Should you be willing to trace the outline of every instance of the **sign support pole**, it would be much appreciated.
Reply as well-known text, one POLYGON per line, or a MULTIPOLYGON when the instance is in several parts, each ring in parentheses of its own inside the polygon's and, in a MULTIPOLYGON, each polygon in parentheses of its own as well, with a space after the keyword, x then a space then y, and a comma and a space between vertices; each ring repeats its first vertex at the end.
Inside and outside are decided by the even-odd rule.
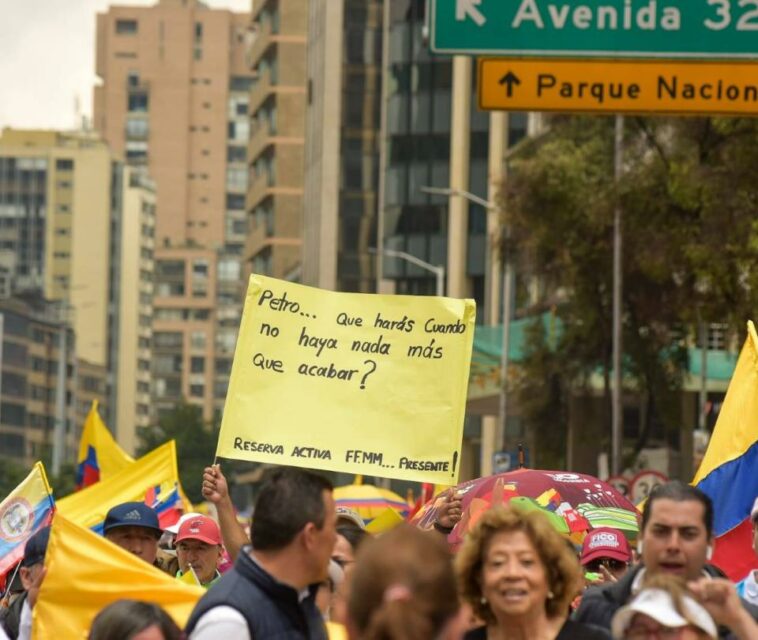
POLYGON ((622 440, 623 429, 622 350, 622 263, 623 247, 622 224, 622 211, 620 193, 620 184, 623 166, 623 143, 624 117, 616 114, 615 121, 614 162, 614 179, 616 188, 614 212, 613 259, 613 327, 612 334, 613 350, 612 357, 613 371, 612 394, 612 474, 617 475, 621 473, 622 440))

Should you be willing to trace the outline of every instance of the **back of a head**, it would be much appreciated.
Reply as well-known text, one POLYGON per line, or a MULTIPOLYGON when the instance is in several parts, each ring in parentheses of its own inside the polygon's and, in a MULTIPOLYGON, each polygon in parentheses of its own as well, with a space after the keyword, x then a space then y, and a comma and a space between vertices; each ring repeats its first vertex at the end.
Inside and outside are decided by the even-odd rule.
POLYGON ((253 548, 260 551, 274 551, 287 547, 308 522, 312 522, 319 528, 323 526, 326 515, 323 492, 333 490, 331 483, 324 477, 302 469, 287 467, 279 467, 268 472, 262 485, 254 507, 251 537, 253 548))
POLYGON ((641 527, 643 532, 650 519, 653 506, 657 500, 670 500, 677 502, 693 501, 702 504, 704 511, 704 523, 708 537, 712 537, 714 515, 712 502, 708 495, 698 488, 678 480, 674 480, 663 484, 655 486, 648 496, 643 509, 641 527))
POLYGON ((158 626, 165 640, 178 640, 182 636, 181 631, 174 621, 162 608, 155 604, 146 602, 131 600, 118 600, 102 609, 94 619, 87 640, 129 640, 143 631, 153 626, 158 626))
POLYGON ((450 554, 445 543, 440 537, 407 525, 402 525, 377 539, 370 539, 363 542, 357 556, 348 604, 349 619, 362 640, 430 640, 438 636, 447 622, 455 616, 459 608, 455 579, 450 554))

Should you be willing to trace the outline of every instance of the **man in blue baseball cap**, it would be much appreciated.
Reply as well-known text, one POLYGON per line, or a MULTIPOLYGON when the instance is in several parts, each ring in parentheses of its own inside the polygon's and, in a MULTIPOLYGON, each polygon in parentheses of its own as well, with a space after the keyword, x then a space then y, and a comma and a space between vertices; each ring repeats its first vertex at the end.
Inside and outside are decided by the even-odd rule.
POLYGON ((162 534, 157 513, 154 509, 141 502, 127 502, 112 507, 107 513, 104 524, 104 534, 105 538, 150 564, 155 565, 158 551, 158 542, 162 534))

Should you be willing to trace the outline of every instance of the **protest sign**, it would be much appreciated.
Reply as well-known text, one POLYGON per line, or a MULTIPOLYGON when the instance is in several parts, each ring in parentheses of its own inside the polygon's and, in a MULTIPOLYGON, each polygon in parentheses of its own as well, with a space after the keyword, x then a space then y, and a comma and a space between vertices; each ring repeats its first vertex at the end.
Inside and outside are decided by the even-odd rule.
POLYGON ((252 274, 246 298, 217 449, 217 456, 426 482, 451 484, 457 479, 475 318, 475 301, 429 297, 334 293, 252 274))

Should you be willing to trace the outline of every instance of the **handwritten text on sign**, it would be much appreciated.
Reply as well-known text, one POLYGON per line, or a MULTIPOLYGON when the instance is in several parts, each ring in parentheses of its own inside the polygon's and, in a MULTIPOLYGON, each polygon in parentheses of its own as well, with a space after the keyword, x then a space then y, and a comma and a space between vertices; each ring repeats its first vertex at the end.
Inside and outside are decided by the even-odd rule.
POLYGON ((445 298, 334 293, 255 275, 250 279, 218 443, 217 456, 438 483, 450 483, 457 478, 475 318, 475 302, 445 298))

